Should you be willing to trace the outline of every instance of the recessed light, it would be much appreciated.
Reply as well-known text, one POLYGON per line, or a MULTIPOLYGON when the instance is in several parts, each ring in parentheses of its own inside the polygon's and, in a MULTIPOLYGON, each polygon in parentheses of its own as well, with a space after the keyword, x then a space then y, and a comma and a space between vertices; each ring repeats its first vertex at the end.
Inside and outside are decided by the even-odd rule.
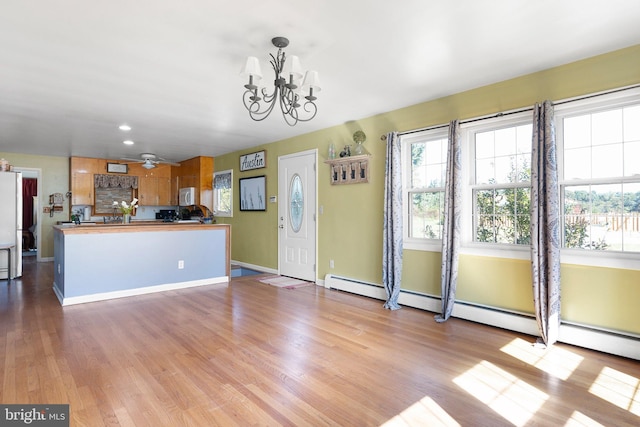
POLYGON ((133 145, 134 143, 134 141, 130 140, 127 140, 123 141, 123 144, 128 145, 133 145))
POLYGON ((131 127, 130 126, 126 124, 123 124, 119 126, 119 129, 123 131, 130 131, 131 129, 131 127))

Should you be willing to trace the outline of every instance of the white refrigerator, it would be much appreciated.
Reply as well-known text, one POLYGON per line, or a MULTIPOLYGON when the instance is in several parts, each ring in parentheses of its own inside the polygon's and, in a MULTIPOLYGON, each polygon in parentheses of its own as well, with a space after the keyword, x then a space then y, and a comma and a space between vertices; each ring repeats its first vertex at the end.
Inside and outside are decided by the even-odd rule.
MULTIPOLYGON (((22 174, 18 172, 0 172, 0 245, 7 244, 11 244, 15 245, 11 252, 11 258, 12 266, 11 270, 13 278, 22 276, 22 208, 23 204, 22 197, 22 174)), ((6 251, 0 251, 0 279, 7 279, 8 269, 6 251)))

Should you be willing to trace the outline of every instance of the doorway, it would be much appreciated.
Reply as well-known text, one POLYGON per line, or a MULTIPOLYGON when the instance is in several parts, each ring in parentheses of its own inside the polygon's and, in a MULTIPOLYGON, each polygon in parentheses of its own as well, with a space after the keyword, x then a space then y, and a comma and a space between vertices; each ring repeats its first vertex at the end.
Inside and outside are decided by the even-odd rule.
POLYGON ((23 262, 36 261, 41 261, 40 245, 41 229, 41 221, 39 200, 42 190, 41 169, 33 168, 29 168, 15 167, 14 170, 22 173, 23 190, 22 245, 22 254, 23 262))
POLYGON ((278 245, 279 255, 279 271, 280 275, 316 282, 317 226, 316 216, 317 196, 317 150, 310 150, 284 156, 278 157, 278 192, 279 196, 278 207, 279 237, 278 245))

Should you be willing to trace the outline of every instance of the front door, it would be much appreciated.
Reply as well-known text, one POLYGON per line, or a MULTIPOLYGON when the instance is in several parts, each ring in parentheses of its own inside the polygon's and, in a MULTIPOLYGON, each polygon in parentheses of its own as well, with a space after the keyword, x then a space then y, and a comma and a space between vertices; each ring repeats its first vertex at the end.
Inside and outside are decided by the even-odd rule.
POLYGON ((279 196, 278 209, 279 235, 279 270, 281 275, 316 282, 316 266, 316 173, 317 149, 284 156, 278 158, 278 192, 279 196))

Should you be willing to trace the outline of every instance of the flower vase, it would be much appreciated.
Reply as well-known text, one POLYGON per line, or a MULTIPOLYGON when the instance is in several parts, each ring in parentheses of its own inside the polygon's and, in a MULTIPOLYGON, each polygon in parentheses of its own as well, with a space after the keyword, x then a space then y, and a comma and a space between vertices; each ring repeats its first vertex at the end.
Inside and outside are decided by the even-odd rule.
POLYGON ((356 145, 354 151, 355 155, 361 155, 365 153, 364 149, 363 144, 362 142, 354 144, 356 145))
POLYGON ((124 213, 126 214, 123 214, 123 224, 126 224, 130 223, 131 219, 131 216, 132 215, 124 213))

